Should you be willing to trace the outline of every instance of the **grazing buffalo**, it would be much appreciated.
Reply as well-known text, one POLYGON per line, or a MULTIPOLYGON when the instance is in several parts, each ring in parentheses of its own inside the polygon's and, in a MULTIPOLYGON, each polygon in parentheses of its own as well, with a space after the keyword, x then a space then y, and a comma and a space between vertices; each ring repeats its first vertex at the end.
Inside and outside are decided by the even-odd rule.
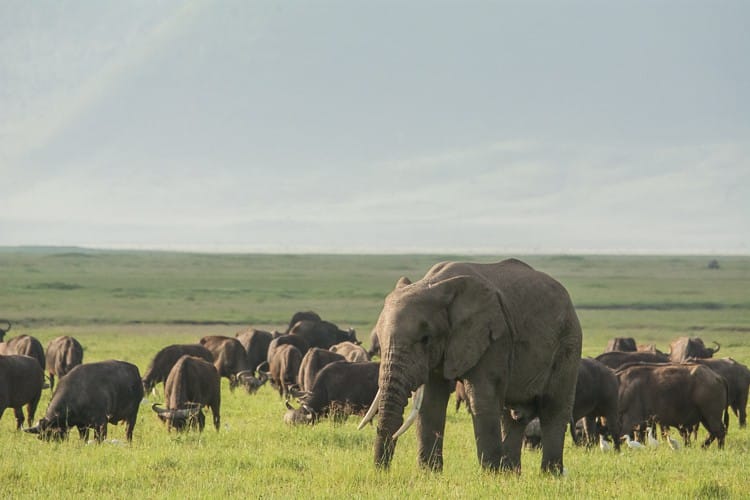
POLYGON ((269 345, 267 358, 270 363, 279 348, 284 345, 292 345, 298 349, 303 356, 304 356, 311 347, 305 339, 301 336, 285 334, 273 339, 269 345))
POLYGON ((686 362, 701 364, 710 368, 715 372, 722 376, 726 381, 728 386, 728 399, 727 403, 738 418, 740 427, 746 427, 746 410, 748 399, 748 392, 750 388, 750 369, 746 366, 730 358, 689 358, 686 362))
POLYGON ((12 338, 6 342, 6 354, 27 355, 37 360, 42 370, 45 370, 46 366, 44 348, 37 338, 27 335, 19 335, 19 336, 12 338))
POLYGON ((83 358, 83 349, 81 345, 75 338, 68 336, 61 336, 54 339, 48 344, 45 356, 46 368, 49 377, 50 389, 54 391, 55 376, 61 378, 78 365, 82 364, 83 358))
POLYGON ((284 333, 286 334, 290 333, 291 329, 297 322, 305 320, 314 321, 322 321, 322 318, 316 313, 312 311, 301 311, 295 313, 292 317, 284 333))
POLYGON ((616 370, 628 364, 639 363, 669 363, 669 357, 664 354, 647 352, 624 352, 617 351, 600 354, 595 359, 613 370, 616 370))
POLYGON ((27 415, 27 425, 31 426, 41 394, 44 381, 44 373, 40 368, 36 359, 23 355, 1 355, 0 360, 0 418, 6 408, 13 408, 16 419, 17 429, 21 429, 24 421, 23 406, 26 405, 27 415))
POLYGON ((156 404, 151 407, 161 420, 167 423, 168 429, 174 428, 178 430, 183 430, 190 427, 197 427, 201 433, 205 425, 205 418, 202 412, 204 406, 210 407, 212 412, 214 426, 218 432, 220 425, 220 378, 214 364, 198 357, 184 355, 179 359, 170 372, 165 384, 166 409, 159 409, 156 404))
POLYGON ((141 378, 137 366, 123 361, 110 360, 101 362, 82 364, 77 366, 61 379, 45 414, 35 427, 25 430, 38 435, 44 439, 56 438, 60 439, 65 438, 71 427, 77 427, 81 439, 87 439, 90 428, 94 430, 95 438, 99 443, 107 438, 107 423, 115 424, 121 421, 125 422, 126 439, 132 442, 132 435, 141 401, 144 394, 141 378))
POLYGON ((670 347, 669 357, 672 363, 680 363, 690 358, 711 358, 714 354, 720 350, 720 343, 713 341, 717 348, 707 348, 702 340, 698 337, 680 337, 671 342, 670 347))
POLYGON ((252 372, 248 370, 247 359, 247 355, 244 347, 236 338, 223 336, 207 336, 200 339, 200 344, 207 348, 212 353, 214 360, 214 365, 220 376, 228 379, 230 384, 230 390, 232 391, 241 383, 249 389, 250 379, 252 372))
POLYGON ((609 341, 605 352, 633 352, 637 351, 637 348, 635 339, 631 337, 615 337, 609 341))
POLYGON ((352 363, 345 361, 338 361, 325 366, 319 373, 314 382, 311 390, 297 395, 301 405, 297 410, 287 403, 288 411, 284 421, 314 423, 322 417, 332 416, 335 422, 342 422, 348 415, 355 414, 363 415, 368 410, 378 390, 378 383, 379 363, 372 362, 364 363, 352 363))
POLYGON ((304 338, 311 347, 317 347, 327 349, 336 344, 347 341, 360 344, 356 337, 356 332, 352 329, 345 331, 341 330, 335 324, 325 321, 302 320, 296 323, 290 331, 290 335, 296 335, 304 338))
POLYGON ((723 447, 726 430, 722 420, 727 404, 727 383, 722 377, 707 367, 697 364, 634 364, 626 367, 616 372, 619 383, 619 401, 622 431, 628 435, 638 427, 641 431, 646 424, 658 422, 662 427, 677 427, 683 430, 683 437, 688 441, 686 431, 702 423, 710 435, 702 446, 707 447, 717 438, 719 448, 723 447))
POLYGON ((269 346, 273 338, 273 334, 266 331, 249 328, 249 329, 237 332, 235 336, 245 349, 247 358, 247 369, 255 373, 258 366, 267 360, 269 346))
POLYGON ((328 364, 338 361, 345 361, 345 358, 340 354, 328 350, 317 348, 312 348, 303 356, 297 376, 297 385, 301 391, 308 391, 312 389, 315 378, 322 368, 328 364))
POLYGON ((619 383, 615 372, 602 363, 591 358, 582 358, 579 366, 575 397, 570 428, 571 435, 576 444, 581 444, 581 440, 575 431, 577 420, 583 420, 583 434, 586 439, 586 445, 591 446, 598 442, 595 419, 603 417, 606 421, 606 430, 605 434, 609 434, 613 441, 615 449, 619 451, 620 426, 618 413, 619 409, 618 399, 619 383))
POLYGON ((366 362, 370 361, 369 355, 365 349, 359 345, 349 341, 345 341, 334 345, 335 346, 330 347, 330 351, 340 354, 349 362, 366 362))
POLYGON ((297 384, 297 377, 301 365, 302 355, 296 347, 290 344, 285 344, 278 347, 275 354, 268 362, 269 368, 269 372, 266 374, 269 378, 273 387, 277 389, 282 397, 287 397, 288 392, 290 387, 297 384))
POLYGON ((178 360, 184 355, 188 355, 201 358, 209 362, 213 363, 214 359, 212 353, 205 347, 199 344, 174 344, 161 349, 154 357, 148 367, 142 381, 145 393, 153 390, 156 385, 161 382, 165 382, 171 370, 178 360))

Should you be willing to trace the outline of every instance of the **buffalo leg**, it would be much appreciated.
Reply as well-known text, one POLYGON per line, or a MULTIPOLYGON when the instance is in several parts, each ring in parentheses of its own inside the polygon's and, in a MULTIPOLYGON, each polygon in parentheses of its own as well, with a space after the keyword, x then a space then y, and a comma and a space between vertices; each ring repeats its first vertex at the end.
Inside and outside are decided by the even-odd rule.
POLYGON ((23 410, 23 406, 19 406, 14 408, 14 412, 16 420, 16 429, 19 430, 22 428, 24 419, 23 410))

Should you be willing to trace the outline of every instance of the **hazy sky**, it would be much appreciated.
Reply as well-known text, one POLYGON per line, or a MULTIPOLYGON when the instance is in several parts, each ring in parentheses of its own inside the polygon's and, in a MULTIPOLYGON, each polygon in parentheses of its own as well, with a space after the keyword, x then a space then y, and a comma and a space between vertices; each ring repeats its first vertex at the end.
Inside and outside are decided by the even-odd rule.
POLYGON ((567 252, 750 253, 750 1, 406 1, 227 1, 37 2, 0 0, 0 245, 74 245, 116 247, 278 251, 567 252))

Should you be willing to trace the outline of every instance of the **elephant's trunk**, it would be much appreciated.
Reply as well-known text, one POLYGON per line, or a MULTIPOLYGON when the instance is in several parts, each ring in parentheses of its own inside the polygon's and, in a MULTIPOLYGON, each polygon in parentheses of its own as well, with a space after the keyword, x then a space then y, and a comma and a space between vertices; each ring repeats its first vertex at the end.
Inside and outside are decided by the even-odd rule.
POLYGON ((376 466, 386 468, 390 465, 395 449, 397 439, 393 437, 396 432, 401 426, 403 422, 403 412, 412 389, 411 385, 404 376, 406 372, 408 364, 404 362, 386 360, 381 368, 381 375, 380 386, 381 394, 377 432, 374 449, 374 457, 376 466))

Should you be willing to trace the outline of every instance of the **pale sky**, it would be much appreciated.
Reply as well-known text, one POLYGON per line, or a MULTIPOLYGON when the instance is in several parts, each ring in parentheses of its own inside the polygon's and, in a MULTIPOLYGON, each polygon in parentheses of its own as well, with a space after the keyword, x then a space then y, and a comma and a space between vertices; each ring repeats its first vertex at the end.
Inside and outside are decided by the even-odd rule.
POLYGON ((203 1, 61 2, 0 0, 0 245, 62 245, 226 251, 339 252, 750 253, 750 2, 744 1, 392 1, 203 1))

